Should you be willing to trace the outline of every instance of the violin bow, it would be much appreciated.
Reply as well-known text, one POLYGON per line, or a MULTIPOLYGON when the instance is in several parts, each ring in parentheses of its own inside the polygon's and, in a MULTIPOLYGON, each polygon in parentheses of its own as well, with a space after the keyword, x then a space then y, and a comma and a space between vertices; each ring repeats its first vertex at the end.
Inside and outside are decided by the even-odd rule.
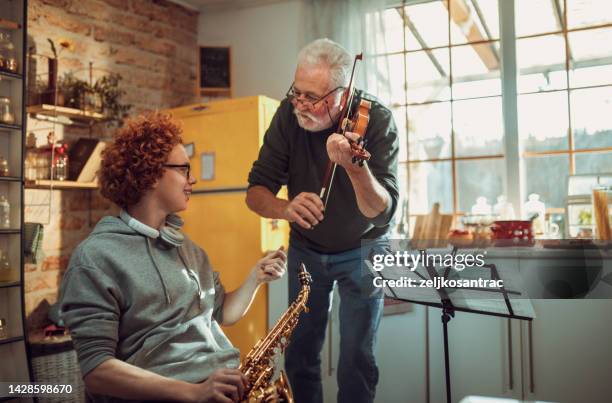
MULTIPOLYGON (((354 95, 354 78, 356 74, 357 62, 363 59, 363 53, 359 53, 355 57, 348 87, 345 91, 345 101, 342 107, 342 114, 338 126, 337 133, 345 135, 349 121, 348 119, 354 95)), ((326 209, 337 165, 330 160, 329 159, 324 178, 322 187, 319 196, 323 201, 324 207, 326 209)))

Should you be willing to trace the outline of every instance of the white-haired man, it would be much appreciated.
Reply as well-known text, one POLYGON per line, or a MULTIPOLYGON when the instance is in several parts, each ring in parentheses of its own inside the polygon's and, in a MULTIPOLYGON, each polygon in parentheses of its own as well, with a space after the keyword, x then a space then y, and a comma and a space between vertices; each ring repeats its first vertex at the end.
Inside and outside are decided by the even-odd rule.
POLYGON ((369 95, 357 90, 356 98, 371 100, 370 121, 366 132, 367 148, 372 155, 370 161, 363 165, 353 164, 348 137, 356 141, 357 135, 351 132, 345 137, 335 132, 342 110, 343 91, 349 82, 353 59, 339 44, 327 39, 318 39, 300 50, 294 81, 276 113, 266 134, 263 145, 249 175, 249 187, 246 200, 248 207, 261 216, 288 220, 291 224, 290 245, 288 253, 289 299, 293 302, 300 289, 297 273, 298 264, 304 261, 313 278, 308 313, 301 316, 286 352, 286 369, 297 403, 322 402, 320 355, 325 335, 330 297, 334 284, 338 283, 340 298, 340 354, 338 368, 338 402, 373 402, 378 376, 374 355, 375 338, 382 311, 382 292, 365 279, 361 271, 365 247, 383 247, 387 241, 386 235, 398 201, 397 170, 398 145, 397 132, 391 112, 369 95), (319 196, 323 177, 329 160, 338 164, 330 196, 325 207, 319 196), (289 201, 275 197, 282 185, 288 185, 289 201))

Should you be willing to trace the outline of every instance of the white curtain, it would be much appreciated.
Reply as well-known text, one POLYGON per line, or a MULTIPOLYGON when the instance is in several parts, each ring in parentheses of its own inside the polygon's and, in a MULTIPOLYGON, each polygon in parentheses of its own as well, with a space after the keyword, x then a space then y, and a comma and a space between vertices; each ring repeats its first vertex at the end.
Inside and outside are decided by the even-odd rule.
POLYGON ((314 39, 326 37, 339 43, 353 55, 363 52, 364 59, 360 66, 356 84, 358 88, 363 89, 381 99, 385 104, 389 105, 391 90, 391 74, 387 57, 381 56, 387 52, 383 14, 386 7, 387 0, 303 0, 304 7, 303 46, 314 39))

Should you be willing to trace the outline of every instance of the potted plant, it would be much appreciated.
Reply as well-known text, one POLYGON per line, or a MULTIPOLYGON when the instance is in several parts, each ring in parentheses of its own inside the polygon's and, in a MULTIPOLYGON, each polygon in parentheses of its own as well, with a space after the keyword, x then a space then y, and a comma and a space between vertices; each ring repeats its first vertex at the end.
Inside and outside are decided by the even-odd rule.
POLYGON ((99 95, 101 100, 102 112, 108 119, 110 125, 115 125, 119 126, 132 107, 130 104, 123 104, 121 101, 122 96, 125 95, 125 91, 121 89, 119 85, 122 78, 120 74, 116 73, 110 73, 97 80, 93 86, 93 90, 99 95))
POLYGON ((67 71, 62 78, 58 82, 58 105, 79 109, 84 109, 84 102, 85 94, 89 89, 88 83, 75 77, 73 73, 67 71))

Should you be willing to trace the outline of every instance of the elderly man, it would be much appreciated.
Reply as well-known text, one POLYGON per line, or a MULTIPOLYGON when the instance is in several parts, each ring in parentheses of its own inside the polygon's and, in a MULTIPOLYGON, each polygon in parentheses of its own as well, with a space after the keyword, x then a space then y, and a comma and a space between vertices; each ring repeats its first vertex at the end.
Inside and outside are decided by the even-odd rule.
POLYGON ((340 353, 338 369, 338 402, 373 402, 378 376, 374 355, 375 338, 382 311, 381 289, 375 289, 370 281, 364 280, 361 263, 365 247, 382 247, 385 243, 390 221, 397 206, 398 190, 396 175, 398 151, 397 131, 390 111, 371 96, 359 90, 354 98, 372 101, 370 120, 365 136, 371 159, 362 166, 353 163, 349 141, 357 138, 353 132, 342 135, 334 133, 342 113, 343 93, 349 82, 353 59, 341 46, 327 39, 318 39, 300 50, 294 81, 276 113, 265 136, 264 143, 249 175, 249 186, 246 201, 250 209, 263 217, 285 219, 291 223, 290 246, 288 253, 289 287, 289 300, 294 301, 300 289, 297 273, 299 263, 304 262, 314 279, 309 300, 310 312, 301 316, 286 353, 286 368, 297 402, 323 402, 320 368, 320 354, 324 340, 331 294, 334 283, 338 284, 340 296, 340 353), (319 196, 325 171, 329 160, 338 164, 328 202, 325 207, 319 196), (282 185, 288 185, 289 201, 275 197, 282 185))

